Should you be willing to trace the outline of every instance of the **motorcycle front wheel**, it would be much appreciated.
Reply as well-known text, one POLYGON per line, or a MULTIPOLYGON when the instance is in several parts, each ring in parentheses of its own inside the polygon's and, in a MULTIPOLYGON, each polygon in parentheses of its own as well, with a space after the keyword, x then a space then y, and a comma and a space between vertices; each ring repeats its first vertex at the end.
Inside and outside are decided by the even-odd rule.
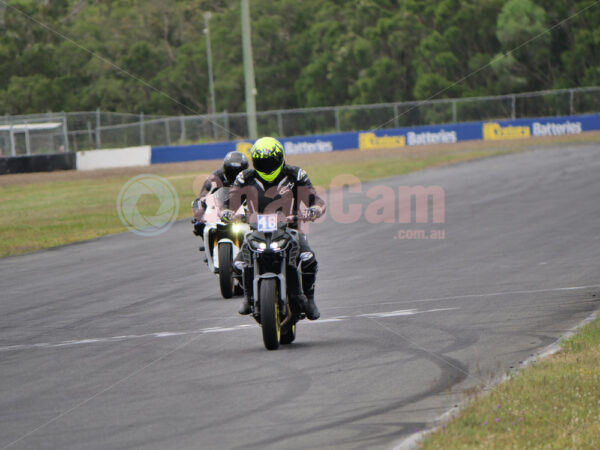
POLYGON ((275 279, 262 279, 260 286, 260 314, 262 330, 263 340, 265 347, 269 350, 275 350, 279 347, 281 335, 280 328, 279 314, 277 280, 275 279))
POLYGON ((233 287, 234 285, 233 280, 232 251, 231 244, 225 242, 218 245, 219 261, 219 278, 222 297, 228 299, 233 297, 233 287))

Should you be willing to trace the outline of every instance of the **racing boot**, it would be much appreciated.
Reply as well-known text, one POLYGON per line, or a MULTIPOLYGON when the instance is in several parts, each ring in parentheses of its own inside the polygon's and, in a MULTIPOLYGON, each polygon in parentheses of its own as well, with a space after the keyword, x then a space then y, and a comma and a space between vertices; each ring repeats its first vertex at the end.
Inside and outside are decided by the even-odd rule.
POLYGON ((298 272, 294 266, 287 266, 288 291, 291 301, 295 303, 300 309, 300 311, 305 312, 308 303, 307 298, 304 294, 302 290, 300 281, 300 277, 298 272))
POLYGON ((305 310, 307 318, 310 320, 316 320, 320 318, 320 312, 314 300, 315 282, 315 278, 316 278, 314 274, 303 274, 302 279, 303 281, 304 291, 306 295, 307 301, 305 310))
POLYGON ((244 294, 242 303, 238 311, 239 315, 249 315, 252 311, 251 305, 252 297, 252 293, 250 289, 251 283, 249 271, 245 270, 242 264, 236 264, 238 262, 234 263, 234 271, 238 272, 242 272, 243 286, 244 294))
POLYGON ((299 306, 301 310, 306 312, 308 303, 307 297, 301 292, 292 292, 291 295, 292 301, 296 302, 299 306))
POLYGON ((315 302, 314 301, 314 296, 307 296, 307 298, 306 317, 310 320, 316 320, 320 318, 320 312, 315 302))
POLYGON ((202 222, 197 221, 193 219, 192 221, 193 227, 193 234, 202 238, 203 236, 204 229, 206 224, 202 222))
POLYGON ((249 315, 252 311, 251 312, 251 307, 249 299, 245 296, 244 295, 244 300, 243 298, 242 304, 238 310, 239 315, 249 315))

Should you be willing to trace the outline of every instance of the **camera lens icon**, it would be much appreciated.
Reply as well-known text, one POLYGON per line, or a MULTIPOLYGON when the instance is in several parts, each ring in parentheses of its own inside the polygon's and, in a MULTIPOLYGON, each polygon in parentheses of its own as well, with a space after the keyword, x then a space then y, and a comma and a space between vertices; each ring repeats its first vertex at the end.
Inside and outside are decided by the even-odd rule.
POLYGON ((177 218, 179 210, 179 198, 175 189, 169 181, 162 177, 150 174, 144 174, 132 178, 122 187, 117 198, 117 212, 122 223, 131 231, 142 236, 155 236, 168 230, 177 218))

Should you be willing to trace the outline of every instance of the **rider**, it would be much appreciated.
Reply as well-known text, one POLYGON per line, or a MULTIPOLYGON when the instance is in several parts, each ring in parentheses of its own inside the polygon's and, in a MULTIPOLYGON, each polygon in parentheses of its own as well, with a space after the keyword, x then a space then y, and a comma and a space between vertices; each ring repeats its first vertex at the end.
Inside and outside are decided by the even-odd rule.
MULTIPOLYGON (((230 190, 228 210, 223 212, 223 220, 233 219, 233 213, 245 198, 248 214, 256 213, 275 212, 279 209, 288 215, 298 215, 298 205, 303 202, 307 208, 308 217, 315 220, 325 212, 325 202, 318 195, 305 171, 300 168, 285 163, 284 148, 279 141, 271 137, 263 137, 256 141, 250 151, 254 169, 246 169, 239 174, 230 190)), ((304 306, 307 318, 314 321, 321 316, 314 300, 315 281, 318 265, 315 255, 308 243, 306 235, 300 231, 299 236, 303 294, 297 282, 290 286, 296 291, 292 294, 299 303, 304 306)), ((242 305, 238 312, 243 315, 250 314, 251 283, 245 283, 246 291, 242 305)), ((290 226, 297 229, 299 224, 295 220, 290 226)), ((236 262, 240 262, 240 253, 236 262)))
POLYGON ((224 159, 222 168, 215 170, 212 174, 208 176, 197 199, 192 202, 193 217, 192 222, 194 225, 194 234, 198 236, 203 236, 204 226, 205 228, 204 216, 206 205, 203 198, 212 191, 221 187, 231 187, 240 172, 248 168, 249 165, 248 160, 244 154, 236 151, 232 151, 227 154, 224 159))

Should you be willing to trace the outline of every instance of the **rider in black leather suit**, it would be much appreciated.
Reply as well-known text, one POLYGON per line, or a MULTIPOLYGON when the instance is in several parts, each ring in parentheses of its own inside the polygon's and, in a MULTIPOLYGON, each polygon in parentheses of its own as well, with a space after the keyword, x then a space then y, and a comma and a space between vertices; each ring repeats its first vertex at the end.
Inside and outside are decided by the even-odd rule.
MULTIPOLYGON (((242 171, 237 177, 229 192, 229 209, 223 213, 223 220, 233 219, 233 212, 245 201, 248 214, 280 211, 288 215, 298 215, 298 207, 302 202, 307 208, 307 215, 313 219, 320 217, 325 211, 325 203, 317 193, 305 171, 298 167, 286 164, 283 145, 274 138, 265 137, 256 141, 250 152, 254 168, 242 171)), ((315 283, 318 266, 314 251, 310 248, 306 235, 299 230, 303 293, 298 286, 291 286, 295 291, 293 295, 304 308, 308 319, 315 320, 319 318, 320 314, 314 300, 315 283)), ((250 313, 251 283, 244 281, 246 294, 239 313, 245 315, 250 313)), ((241 254, 238 254, 234 268, 239 271, 241 264, 241 254)), ((299 224, 295 222, 289 225, 297 230, 299 224)))

